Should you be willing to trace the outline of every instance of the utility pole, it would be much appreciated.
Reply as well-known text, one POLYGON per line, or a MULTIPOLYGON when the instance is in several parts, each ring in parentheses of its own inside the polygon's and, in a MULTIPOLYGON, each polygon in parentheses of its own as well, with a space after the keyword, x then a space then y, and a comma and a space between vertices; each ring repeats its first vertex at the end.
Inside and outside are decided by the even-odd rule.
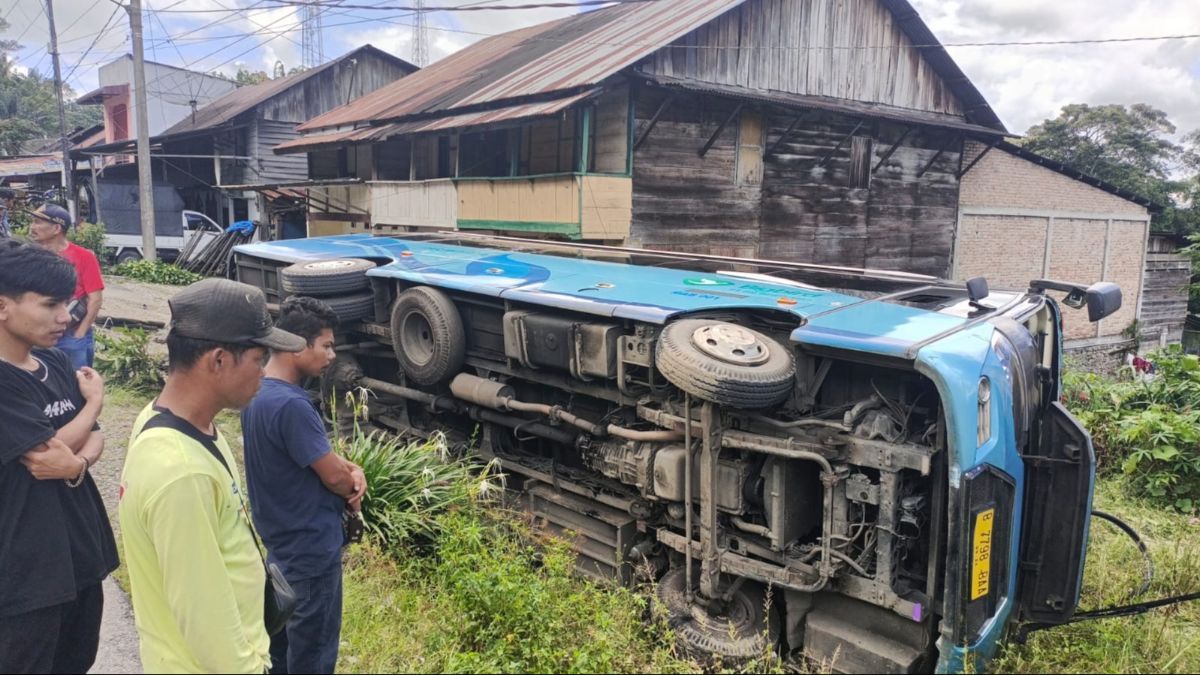
POLYGON ((76 208, 72 174, 70 160, 70 147, 66 122, 61 70, 52 0, 46 0, 46 13, 49 24, 50 52, 52 59, 57 99, 57 110, 59 119, 62 160, 63 165, 61 183, 64 189, 66 198, 66 204, 74 225, 77 212, 76 208))
POLYGON ((157 257, 152 177, 149 146, 148 113, 141 16, 141 0, 131 0, 125 10, 129 13, 133 47, 133 65, 137 144, 137 159, 139 182, 139 199, 144 260, 155 261, 157 257))

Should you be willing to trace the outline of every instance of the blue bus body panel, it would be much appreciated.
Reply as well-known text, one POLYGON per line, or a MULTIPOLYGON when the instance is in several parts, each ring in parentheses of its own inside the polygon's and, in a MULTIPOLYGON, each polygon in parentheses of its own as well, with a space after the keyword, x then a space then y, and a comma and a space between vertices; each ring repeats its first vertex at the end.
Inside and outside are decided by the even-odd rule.
POLYGON ((991 658, 1015 605, 1024 469, 1014 438, 1011 371, 992 345, 994 329, 988 322, 968 327, 962 318, 889 302, 873 302, 840 293, 706 273, 363 235, 344 236, 243 245, 237 252, 287 263, 338 258, 371 258, 383 263, 368 275, 592 314, 662 324, 672 317, 693 312, 729 309, 773 310, 791 313, 803 322, 790 336, 797 343, 894 357, 915 358, 915 367, 937 385, 945 409, 950 453, 949 479, 952 501, 961 485, 962 476, 986 463, 1012 477, 1015 485, 1006 597, 973 645, 951 645, 944 635, 940 641, 939 672, 960 672, 968 658, 982 663, 991 658), (992 380, 992 438, 977 448, 978 382, 982 375, 992 380))
POLYGON ((915 345, 964 325, 965 319, 888 302, 861 302, 846 309, 823 316, 817 316, 791 333, 792 340, 799 343, 891 356, 902 357, 915 345))
POLYGON ((573 311, 660 324, 679 314, 726 309, 772 310, 790 313, 802 320, 815 316, 811 323, 796 330, 791 337, 797 342, 899 356, 912 346, 964 323, 960 318, 896 304, 868 302, 854 296, 788 284, 672 269, 361 235, 342 236, 251 244, 238 247, 237 252, 284 262, 297 262, 339 258, 372 258, 385 263, 368 273, 372 277, 390 278, 573 311))
MULTIPOLYGON (((995 329, 986 322, 933 343, 919 350, 916 361, 917 369, 930 378, 939 389, 946 416, 948 433, 950 498, 952 502, 958 497, 964 475, 986 464, 996 468, 1013 480, 1014 488, 1008 557, 1007 592, 994 615, 982 628, 978 637, 970 645, 953 644, 945 631, 939 642, 939 660, 937 672, 962 672, 968 659, 973 660, 972 668, 980 668, 993 657, 1016 603, 1018 565, 1022 523, 1025 465, 1018 452, 1013 419, 1013 370, 1004 353, 994 348, 992 342, 995 329), (980 378, 986 376, 991 381, 991 438, 979 446, 977 435, 978 390, 980 378)), ((969 557, 964 557, 958 564, 969 564, 969 557)), ((970 518, 971 514, 961 514, 961 518, 970 518)))

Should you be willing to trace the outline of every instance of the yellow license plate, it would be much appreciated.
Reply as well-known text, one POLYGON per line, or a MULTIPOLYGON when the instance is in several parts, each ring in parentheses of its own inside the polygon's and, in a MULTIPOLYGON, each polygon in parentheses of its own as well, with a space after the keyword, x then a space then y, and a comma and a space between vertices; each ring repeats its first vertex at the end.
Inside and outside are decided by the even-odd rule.
POLYGON ((991 555, 995 509, 989 509, 976 515, 974 527, 970 601, 977 600, 987 595, 990 587, 991 555))

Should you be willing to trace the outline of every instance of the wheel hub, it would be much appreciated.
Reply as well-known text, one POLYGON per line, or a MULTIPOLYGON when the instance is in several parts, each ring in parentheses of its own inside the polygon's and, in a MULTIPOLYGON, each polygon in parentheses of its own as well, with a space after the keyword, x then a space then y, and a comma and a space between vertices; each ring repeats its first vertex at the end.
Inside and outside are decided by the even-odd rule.
POLYGON ((702 352, 716 359, 737 365, 760 365, 769 359, 769 349, 753 332, 740 326, 722 323, 709 325, 698 328, 692 335, 693 342, 702 352))

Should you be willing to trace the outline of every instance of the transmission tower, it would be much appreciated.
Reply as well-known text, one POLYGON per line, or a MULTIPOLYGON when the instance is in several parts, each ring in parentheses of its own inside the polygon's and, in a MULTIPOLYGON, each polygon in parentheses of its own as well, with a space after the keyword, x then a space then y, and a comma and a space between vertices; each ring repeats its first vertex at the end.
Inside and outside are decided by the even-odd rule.
POLYGON ((428 65, 428 32, 424 7, 424 0, 417 0, 413 3, 415 12, 412 33, 412 60, 415 65, 422 68, 428 65))
POLYGON ((302 66, 307 69, 318 66, 324 62, 322 17, 321 19, 322 8, 319 2, 308 2, 301 7, 302 15, 302 35, 301 39, 302 53, 302 66))

